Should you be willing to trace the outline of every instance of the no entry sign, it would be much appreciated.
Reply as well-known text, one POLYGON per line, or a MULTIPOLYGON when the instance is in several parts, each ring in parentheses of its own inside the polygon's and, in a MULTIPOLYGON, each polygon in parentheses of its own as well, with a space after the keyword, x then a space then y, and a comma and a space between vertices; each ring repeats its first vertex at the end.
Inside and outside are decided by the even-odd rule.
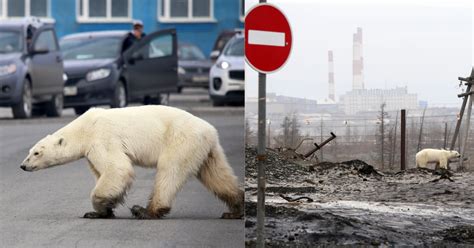
POLYGON ((270 73, 275 71, 282 67, 288 59, 292 45, 292 36, 290 26, 284 14, 276 7, 270 4, 260 4, 250 9, 245 18, 245 36, 246 40, 245 45, 245 57, 248 64, 257 71, 263 73, 270 73))

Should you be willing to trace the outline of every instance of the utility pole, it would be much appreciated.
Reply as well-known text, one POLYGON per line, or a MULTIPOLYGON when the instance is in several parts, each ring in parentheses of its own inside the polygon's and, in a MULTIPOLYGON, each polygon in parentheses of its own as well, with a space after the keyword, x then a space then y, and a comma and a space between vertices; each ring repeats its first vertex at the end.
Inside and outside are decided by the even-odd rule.
POLYGON ((406 147, 406 111, 407 110, 403 109, 401 111, 401 148, 400 153, 401 165, 401 169, 402 171, 406 169, 406 153, 405 155, 406 150, 405 145, 406 147))
POLYGON ((472 107, 473 103, 473 96, 474 92, 471 87, 474 83, 474 67, 471 74, 471 77, 465 79, 463 78, 458 78, 462 81, 465 81, 467 86, 471 89, 468 91, 466 91, 465 99, 469 98, 468 108, 467 113, 465 129, 464 134, 464 138, 463 145, 462 143, 460 154, 461 152, 460 163, 460 168, 464 170, 464 156, 466 151, 467 139, 468 141, 470 123, 472 107))
POLYGON ((466 106, 468 101, 469 96, 472 94, 471 88, 473 84, 474 76, 474 67, 471 72, 471 76, 467 78, 457 77, 461 81, 460 85, 461 85, 463 80, 467 86, 466 92, 458 95, 459 98, 463 97, 463 101, 456 125, 453 137, 451 142, 450 149, 451 150, 453 150, 458 136, 465 109, 466 106))

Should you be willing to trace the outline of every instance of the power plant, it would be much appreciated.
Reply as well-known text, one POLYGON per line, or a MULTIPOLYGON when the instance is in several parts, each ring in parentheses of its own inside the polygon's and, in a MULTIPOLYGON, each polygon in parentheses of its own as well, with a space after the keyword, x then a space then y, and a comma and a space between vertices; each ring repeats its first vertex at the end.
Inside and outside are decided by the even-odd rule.
POLYGON ((328 50, 328 79, 329 89, 328 98, 333 101, 331 102, 336 102, 335 93, 334 71, 333 53, 334 52, 330 50, 329 52, 328 50))
POLYGON ((364 78, 363 73, 364 69, 363 60, 363 49, 362 32, 362 28, 358 27, 357 32, 353 34, 353 90, 356 90, 365 89, 364 82, 364 78))

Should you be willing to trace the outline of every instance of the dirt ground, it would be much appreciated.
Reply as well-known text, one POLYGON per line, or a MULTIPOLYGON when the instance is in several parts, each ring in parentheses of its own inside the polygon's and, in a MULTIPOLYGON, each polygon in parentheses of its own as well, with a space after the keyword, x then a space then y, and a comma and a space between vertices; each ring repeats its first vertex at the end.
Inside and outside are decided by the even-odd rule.
MULTIPOLYGON (((424 169, 410 169, 399 173, 378 172, 371 166, 359 160, 355 160, 339 163, 322 162, 316 165, 304 165, 294 163, 280 153, 268 150, 266 174, 266 220, 265 225, 267 247, 315 247, 315 245, 326 247, 339 246, 362 247, 373 246, 450 247, 474 247, 474 172, 454 173, 445 171, 424 169), (304 197, 295 201, 291 200, 304 197)), ((256 238, 256 205, 257 193, 255 149, 246 148, 246 247, 254 247, 256 238)))

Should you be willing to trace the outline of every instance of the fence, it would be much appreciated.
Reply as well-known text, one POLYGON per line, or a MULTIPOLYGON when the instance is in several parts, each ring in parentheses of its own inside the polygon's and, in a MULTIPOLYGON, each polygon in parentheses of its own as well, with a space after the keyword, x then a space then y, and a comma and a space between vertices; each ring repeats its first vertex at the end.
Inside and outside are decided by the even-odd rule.
MULTIPOLYGON (((326 115, 320 115, 320 117, 308 118, 302 115, 294 114, 286 120, 296 118, 297 122, 294 127, 284 125, 285 116, 272 114, 267 122, 267 146, 271 148, 280 147, 295 147, 295 144, 304 138, 312 138, 313 142, 307 142, 298 149, 299 153, 304 153, 312 148, 314 142, 318 143, 330 136, 330 132, 334 132, 338 137, 327 145, 317 154, 320 161, 342 161, 356 159, 363 160, 379 169, 388 170, 400 170, 400 116, 396 112, 389 112, 384 121, 384 132, 381 131, 380 113, 366 114, 362 116, 326 115), (286 135, 292 135, 297 137, 284 138, 285 128, 296 129, 288 131, 286 135)), ((445 111, 441 114, 437 111, 428 110, 424 117, 419 113, 413 114, 407 113, 406 126, 407 168, 416 168, 415 157, 418 149, 431 148, 449 148, 456 124, 457 118, 456 109, 445 111)), ((466 163, 467 169, 474 170, 474 129, 472 124, 469 129, 470 134, 466 147, 466 156, 471 158, 466 163)), ((256 145, 256 117, 246 117, 247 129, 247 144, 256 145)), ((460 140, 465 136, 463 127, 456 143, 455 150, 460 150, 460 140)))

